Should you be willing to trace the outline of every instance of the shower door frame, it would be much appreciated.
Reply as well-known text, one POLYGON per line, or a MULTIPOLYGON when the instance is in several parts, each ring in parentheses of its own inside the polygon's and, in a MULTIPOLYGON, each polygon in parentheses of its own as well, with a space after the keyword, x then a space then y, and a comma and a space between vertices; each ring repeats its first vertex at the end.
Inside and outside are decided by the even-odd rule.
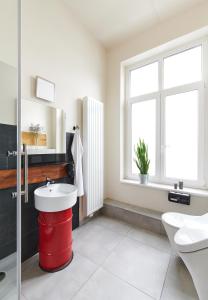
POLYGON ((17 46, 18 44, 17 53, 17 62, 18 60, 17 67, 18 71, 17 80, 17 91, 18 89, 17 96, 17 167, 17 221, 17 226, 16 230, 17 236, 17 269, 16 267, 17 273, 17 284, 18 300, 22 299, 21 298, 21 200, 21 151, 22 153, 21 144, 21 0, 17 0, 17 40, 17 46))

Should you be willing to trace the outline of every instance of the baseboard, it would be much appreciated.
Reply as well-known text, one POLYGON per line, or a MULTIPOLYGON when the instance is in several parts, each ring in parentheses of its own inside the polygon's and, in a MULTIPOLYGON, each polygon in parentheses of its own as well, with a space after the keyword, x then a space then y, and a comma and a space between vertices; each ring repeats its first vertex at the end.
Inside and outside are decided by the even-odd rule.
POLYGON ((118 219, 126 222, 132 225, 138 226, 142 228, 146 229, 159 234, 166 234, 162 223, 161 218, 162 213, 148 209, 143 208, 135 206, 118 201, 110 199, 105 199, 103 208, 101 209, 101 213, 109 217, 118 219))

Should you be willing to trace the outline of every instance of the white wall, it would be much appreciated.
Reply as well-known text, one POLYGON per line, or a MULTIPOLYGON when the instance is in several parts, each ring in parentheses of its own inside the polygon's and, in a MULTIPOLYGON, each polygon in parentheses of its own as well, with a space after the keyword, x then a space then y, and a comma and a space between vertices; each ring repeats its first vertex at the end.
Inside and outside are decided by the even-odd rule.
POLYGON ((0 64, 0 123, 7 124, 16 125, 16 110, 17 88, 17 30, 17 1, 11 0, 0 0, 0 64))
POLYGON ((17 70, 16 68, 1 61, 0 62, 0 123, 5 124, 15 125, 16 123, 16 109, 17 89, 17 70))
POLYGON ((122 61, 165 43, 183 35, 198 29, 204 26, 208 25, 208 3, 198 6, 195 10, 188 11, 182 15, 178 15, 177 18, 170 19, 165 22, 158 25, 139 35, 134 36, 122 43, 114 47, 108 51, 107 89, 106 136, 106 172, 105 176, 106 188, 106 196, 113 199, 118 200, 140 206, 162 211, 182 211, 192 213, 200 213, 208 210, 208 198, 192 197, 191 206, 186 206, 173 204, 167 201, 167 191, 163 191, 120 183, 120 144, 121 140, 120 135, 121 126, 120 121, 120 112, 121 108, 120 95, 120 64, 122 61))
POLYGON ((66 130, 71 131, 74 124, 81 125, 81 107, 79 99, 87 95, 101 101, 105 101, 105 92, 106 88, 105 83, 106 54, 105 50, 81 24, 71 13, 68 7, 63 0, 22 0, 22 95, 23 99, 32 99, 41 103, 58 107, 63 109, 66 113, 66 130), (35 99, 34 94, 34 78, 38 75, 56 83, 56 100, 54 104, 35 99))
POLYGON ((16 68, 17 65, 17 4, 18 0, 0 0, 0 39, 1 43, 0 50, 0 61, 1 61, 16 68))

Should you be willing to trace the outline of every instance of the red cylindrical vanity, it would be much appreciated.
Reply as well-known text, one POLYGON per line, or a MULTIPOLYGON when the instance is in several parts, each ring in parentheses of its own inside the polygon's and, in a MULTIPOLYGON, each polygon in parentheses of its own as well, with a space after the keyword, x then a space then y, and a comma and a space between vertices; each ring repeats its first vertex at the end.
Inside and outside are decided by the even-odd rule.
POLYGON ((39 226, 39 261, 40 267, 44 270, 49 271, 57 271, 63 268, 71 262, 73 254, 72 251, 72 208, 66 210, 58 212, 39 212, 38 222, 39 226))
POLYGON ((73 257, 72 246, 72 208, 75 204, 77 200, 77 188, 73 185, 62 183, 57 183, 55 184, 50 184, 37 188, 34 193, 35 195, 35 206, 39 213, 38 219, 39 231, 39 264, 42 269, 49 272, 54 272, 62 269, 70 263, 73 257))

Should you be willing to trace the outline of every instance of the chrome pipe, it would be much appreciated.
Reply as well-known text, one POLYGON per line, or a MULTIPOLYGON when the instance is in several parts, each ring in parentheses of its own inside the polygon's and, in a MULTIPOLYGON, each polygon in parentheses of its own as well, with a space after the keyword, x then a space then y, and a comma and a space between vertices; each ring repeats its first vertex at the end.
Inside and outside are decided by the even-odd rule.
POLYGON ((25 203, 28 203, 28 158, 27 145, 25 144, 23 144, 23 148, 24 160, 24 191, 25 203))

